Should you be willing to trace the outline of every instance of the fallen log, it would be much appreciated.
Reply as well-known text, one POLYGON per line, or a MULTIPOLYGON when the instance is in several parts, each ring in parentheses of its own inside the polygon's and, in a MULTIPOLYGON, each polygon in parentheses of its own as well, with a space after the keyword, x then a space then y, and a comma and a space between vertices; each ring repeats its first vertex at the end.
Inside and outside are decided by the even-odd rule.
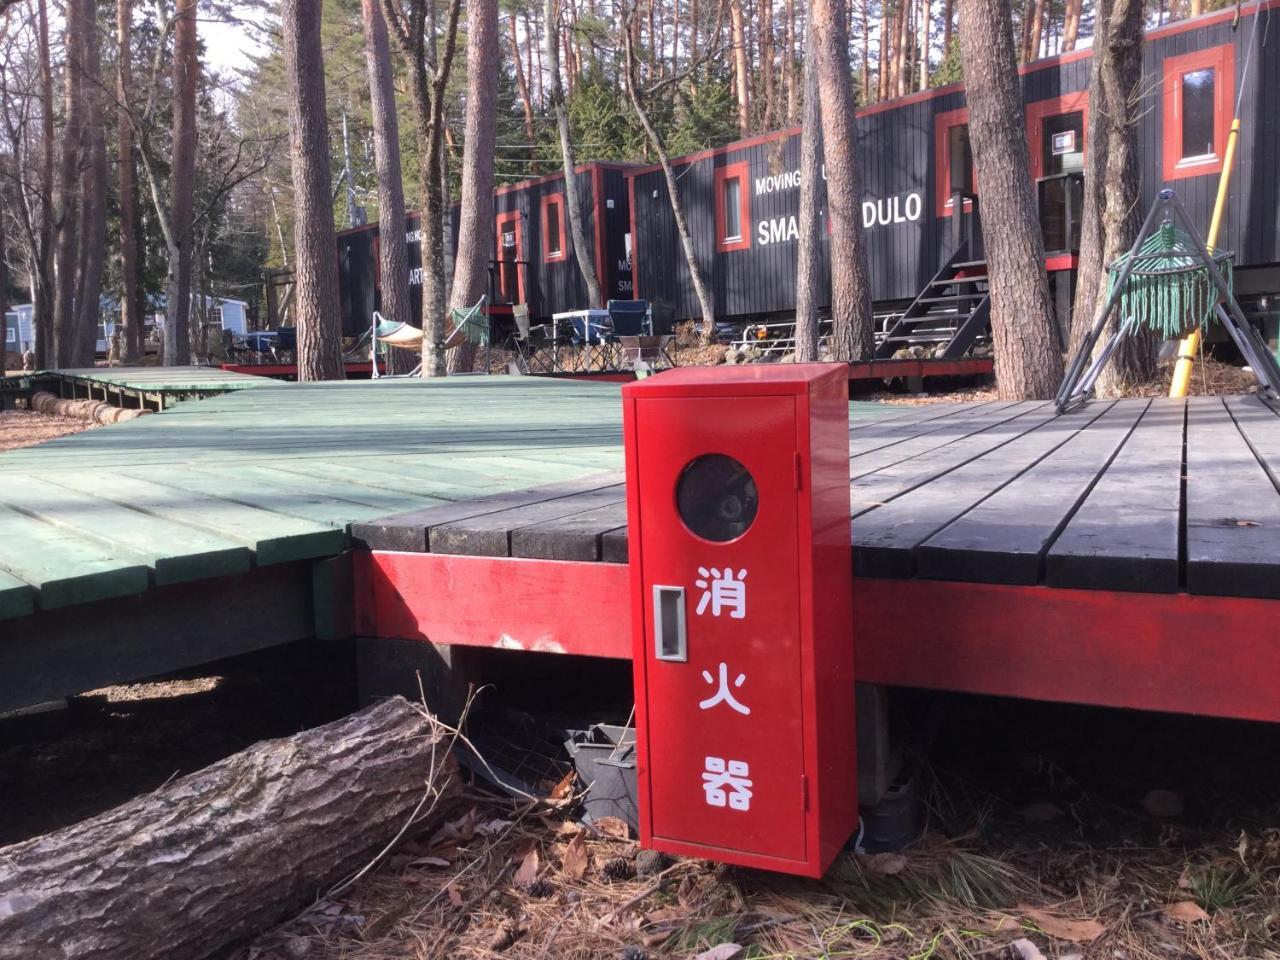
POLYGON ((458 788, 447 730, 407 700, 395 697, 344 719, 288 738, 261 743, 90 820, 0 850, 0 958, 124 960, 205 958, 298 912, 331 886, 363 867, 417 814, 422 817, 458 788))
POLYGON ((136 408, 121 408, 101 400, 73 400, 61 399, 46 391, 38 391, 33 394, 31 402, 32 408, 41 413, 92 421, 105 425, 122 422, 150 414, 152 411, 136 408))

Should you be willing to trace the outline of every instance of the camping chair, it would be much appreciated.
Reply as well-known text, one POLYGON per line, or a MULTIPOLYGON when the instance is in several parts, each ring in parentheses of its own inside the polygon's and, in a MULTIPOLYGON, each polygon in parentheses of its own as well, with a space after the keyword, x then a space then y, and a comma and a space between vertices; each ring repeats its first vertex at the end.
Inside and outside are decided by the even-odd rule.
MULTIPOLYGON (((625 360, 629 355, 623 337, 630 343, 635 339, 652 333, 652 325, 649 315, 649 303, 644 300, 611 300, 607 304, 611 328, 608 341, 614 350, 621 348, 625 360)), ((613 366, 620 366, 615 355, 609 358, 613 366)))
MULTIPOLYGON (((518 358, 514 366, 517 372, 525 374, 534 372, 535 360, 540 352, 549 347, 551 343, 548 325, 532 326, 528 304, 513 304, 512 311, 514 325, 512 344, 518 358)), ((544 357, 541 365, 545 368, 547 364, 544 357)))

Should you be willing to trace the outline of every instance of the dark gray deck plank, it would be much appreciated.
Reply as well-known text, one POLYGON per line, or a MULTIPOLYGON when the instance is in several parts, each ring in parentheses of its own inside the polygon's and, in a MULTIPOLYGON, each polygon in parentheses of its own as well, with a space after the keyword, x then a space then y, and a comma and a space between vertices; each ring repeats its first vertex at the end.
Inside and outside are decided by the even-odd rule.
POLYGON ((915 550, 923 543, 957 517, 984 501, 1055 451, 1110 408, 1110 403, 1098 403, 1056 418, 988 454, 853 520, 852 525, 855 573, 860 576, 909 578, 915 574, 915 550))
POLYGON ((977 404, 957 405, 951 410, 936 416, 925 416, 909 419, 905 422, 879 425, 864 430, 850 431, 851 459, 868 456, 874 452, 896 447, 913 439, 936 434, 944 428, 953 432, 958 429, 958 424, 1009 406, 1009 402, 991 402, 977 404))
MULTIPOLYGON (((428 545, 431 552, 454 555, 499 557, 517 555, 512 552, 512 542, 515 531, 553 520, 560 520, 614 505, 625 505, 625 488, 620 482, 612 485, 566 497, 554 498, 428 528, 428 545)), ((551 557, 551 559, 572 559, 568 557, 551 557)), ((615 519, 609 526, 617 525, 615 519)))
POLYGON ((1180 590, 1180 547, 1183 445, 1186 404, 1183 399, 1157 398, 1151 404, 1128 441, 1050 549, 1045 560, 1046 583, 1059 587, 1168 593, 1180 590))
POLYGON ((850 472, 852 480, 884 469, 964 438, 987 430, 998 424, 1015 418, 1039 406, 1039 402, 1010 403, 998 402, 985 405, 980 412, 965 416, 958 415, 940 420, 935 429, 908 437, 901 441, 871 450, 857 449, 851 451, 850 472))
POLYGON ((349 530, 353 545, 367 549, 406 552, 427 552, 429 544, 428 532, 431 528, 519 507, 565 497, 618 484, 622 478, 621 473, 611 472, 535 487, 530 489, 507 492, 410 511, 352 524, 349 530))
POLYGON ((1188 401, 1186 519, 1186 588, 1193 594, 1280 598, 1280 577, 1276 568, 1280 557, 1280 498, 1273 479, 1280 464, 1280 441, 1273 426, 1280 423, 1268 408, 1247 402, 1231 403, 1235 421, 1220 398, 1193 398, 1188 401))
POLYGON ((1033 585, 1040 580, 1043 555, 1126 439, 1148 404, 1144 402, 1119 402, 1090 425, 1014 481, 928 539, 917 551, 917 566, 921 576, 938 579, 1033 585))
POLYGON ((593 562, 603 559, 602 539, 605 533, 625 526, 627 519, 627 508, 624 489, 620 486, 617 490, 618 500, 605 505, 526 526, 513 529, 511 533, 511 556, 523 558, 593 562))
POLYGON ((982 456, 1043 425, 1056 416, 1052 404, 1045 403, 1031 406, 1027 412, 993 427, 851 481, 851 515, 856 516, 883 505, 912 490, 936 480, 951 471, 982 456))

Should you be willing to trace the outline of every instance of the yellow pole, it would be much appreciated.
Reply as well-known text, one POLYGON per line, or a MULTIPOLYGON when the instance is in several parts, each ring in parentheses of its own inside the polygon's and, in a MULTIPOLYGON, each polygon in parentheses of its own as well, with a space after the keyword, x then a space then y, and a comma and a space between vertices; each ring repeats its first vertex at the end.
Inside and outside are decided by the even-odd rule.
MULTIPOLYGON (((1225 150, 1222 172, 1206 245, 1211 253, 1215 250, 1222 222, 1241 121, 1237 116, 1232 122, 1225 150)), ((1187 395, 1194 362, 1200 346, 1201 333, 1198 327, 1181 341, 1170 390, 1170 397, 1181 398, 1187 395)))

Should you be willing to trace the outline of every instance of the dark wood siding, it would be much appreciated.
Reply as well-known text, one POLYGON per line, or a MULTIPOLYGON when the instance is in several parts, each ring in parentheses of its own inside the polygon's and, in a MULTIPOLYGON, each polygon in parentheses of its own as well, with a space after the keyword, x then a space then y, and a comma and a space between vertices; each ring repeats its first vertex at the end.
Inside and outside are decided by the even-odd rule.
MULTIPOLYGON (((796 241, 761 243, 760 225, 796 215, 799 187, 758 193, 756 179, 798 169, 799 132, 788 131, 675 161, 680 192, 719 317, 746 317, 793 311, 796 241), (715 250, 714 170, 745 161, 749 171, 751 246, 722 253, 715 250)), ((1139 133, 1144 209, 1162 188, 1162 71, 1164 58, 1229 43, 1235 46, 1235 93, 1244 85, 1242 108, 1243 126, 1221 245, 1236 251, 1240 266, 1280 263, 1280 59, 1274 51, 1280 14, 1269 8, 1260 14, 1258 46, 1245 73, 1253 14, 1246 14, 1234 28, 1229 18, 1209 16, 1198 26, 1177 25, 1150 33, 1144 49, 1144 101, 1139 133)), ((935 122, 938 115, 965 106, 964 90, 958 87, 863 112, 858 119, 858 151, 874 300, 884 302, 912 299, 952 252, 950 219, 936 216, 935 122), (919 217, 909 217, 919 203, 919 217)), ((700 315, 675 228, 662 170, 647 168, 633 173, 633 223, 636 234, 635 283, 640 297, 669 304, 680 318, 700 315)), ((1022 75, 1023 101, 1032 104, 1088 89, 1091 60, 1086 56, 1069 56, 1033 68, 1022 75)), ((1201 231, 1207 231, 1218 183, 1217 174, 1183 178, 1172 184, 1201 231)), ((829 271, 825 266, 819 301, 829 302, 829 271)), ((828 256, 824 219, 822 256, 828 256)))

